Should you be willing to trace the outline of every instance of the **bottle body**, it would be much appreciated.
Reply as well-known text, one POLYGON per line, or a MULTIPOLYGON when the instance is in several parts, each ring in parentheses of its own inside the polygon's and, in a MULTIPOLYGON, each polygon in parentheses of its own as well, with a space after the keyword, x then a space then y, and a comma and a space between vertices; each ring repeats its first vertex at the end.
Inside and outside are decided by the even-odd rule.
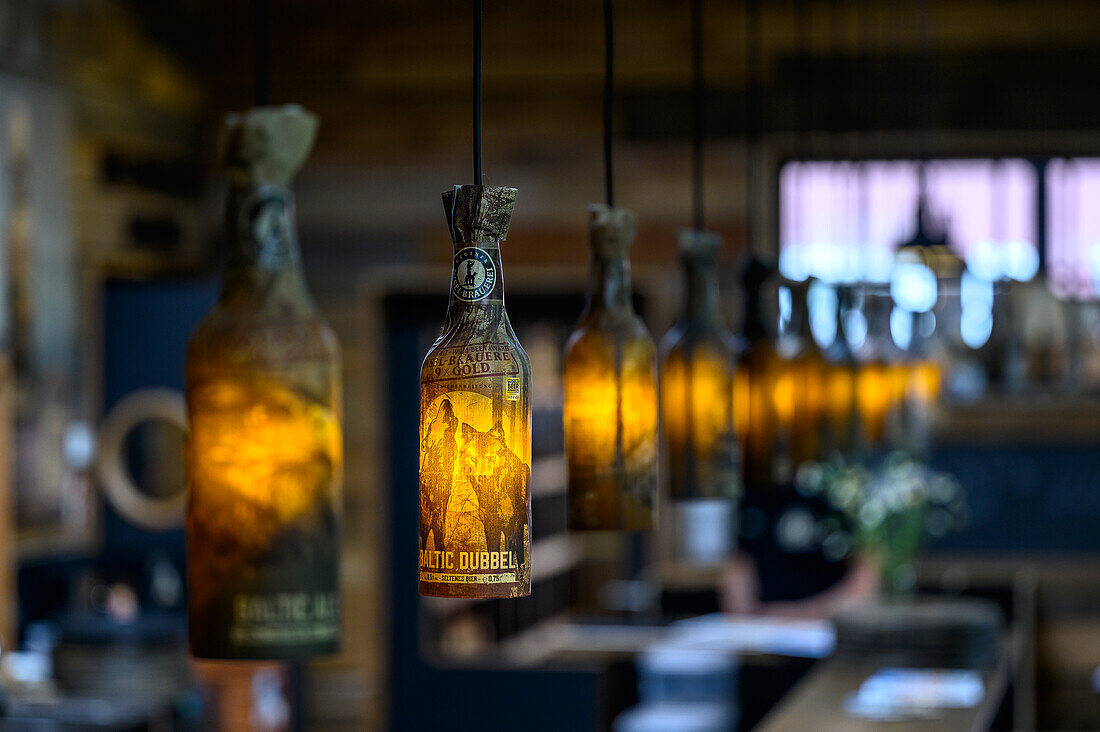
POLYGON ((845 314, 848 307, 849 291, 847 287, 837 287, 835 305, 835 322, 832 341, 827 347, 824 354, 827 363, 825 380, 827 389, 826 410, 826 427, 823 447, 827 453, 850 456, 858 445, 860 428, 857 407, 857 383, 859 373, 850 346, 844 323, 845 314))
POLYGON ((743 475, 746 486, 751 488, 778 482, 790 471, 790 445, 789 422, 785 417, 793 412, 793 381, 784 382, 785 368, 784 361, 766 335, 751 338, 741 355, 738 371, 747 386, 741 388, 748 394, 747 427, 741 436, 743 455, 743 475))
POLYGON ((568 470, 569 529, 647 531, 655 529, 657 508, 658 454, 657 350, 644 324, 633 310, 628 252, 636 228, 633 212, 593 205, 590 235, 592 245, 591 280, 584 313, 566 345, 563 366, 563 431, 568 470))
POLYGON ((747 394, 747 408, 741 418, 746 426, 740 436, 743 452, 743 479, 748 490, 757 490, 781 481, 791 471, 790 450, 790 426, 794 410, 793 379, 786 367, 786 362, 777 347, 776 327, 779 321, 779 294, 774 270, 759 260, 751 258, 743 271, 744 321, 745 346, 740 354, 738 370, 741 391, 747 394))
POLYGON ((864 291, 861 298, 868 332, 861 348, 857 350, 858 372, 856 382, 856 400, 861 430, 861 447, 870 450, 892 447, 898 441, 909 375, 903 352, 896 346, 891 333, 890 319, 893 302, 889 293, 864 291))
POLYGON ((654 528, 657 479, 657 377, 656 348, 644 327, 636 318, 624 322, 616 335, 610 334, 605 324, 581 325, 567 344, 563 368, 563 425, 569 474, 570 528, 576 530, 612 530, 645 531, 654 528))
POLYGON ((738 499, 741 493, 740 466, 741 455, 734 429, 733 403, 737 349, 732 337, 721 321, 716 263, 719 239, 711 233, 683 231, 679 242, 681 263, 685 282, 684 311, 662 342, 661 405, 668 457, 670 494, 672 499, 738 499))
POLYGON ((810 288, 814 286, 808 282, 789 285, 792 302, 792 317, 797 320, 797 332, 789 337, 788 355, 776 397, 782 424, 790 436, 790 465, 792 469, 784 478, 784 482, 793 480, 795 471, 804 463, 821 459, 826 430, 828 373, 827 364, 811 329, 810 288))
POLYGON ((332 330, 320 319, 304 288, 298 263, 289 192, 279 187, 261 187, 251 191, 235 191, 229 204, 230 252, 220 302, 192 336, 185 370, 190 428, 187 452, 189 495, 186 515, 190 636, 193 655, 206 658, 301 658, 338 651, 340 642, 339 562, 341 545, 343 448, 340 424, 341 383, 338 345, 332 330))
MULTIPOLYGON (((459 598, 518 597, 530 594, 531 523, 530 478, 531 458, 530 363, 512 328, 504 306, 499 240, 474 242, 456 241, 450 300, 444 330, 425 357, 421 371, 419 492, 420 496, 419 588, 422 595, 459 598)), ((462 189, 490 190, 502 190, 468 186, 462 189)))
POLYGON ((665 342, 662 375, 662 415, 668 451, 670 494, 673 499, 710 498, 735 498, 740 495, 739 446, 733 430, 733 410, 734 361, 733 346, 717 332, 699 338, 685 329, 675 328, 665 342))

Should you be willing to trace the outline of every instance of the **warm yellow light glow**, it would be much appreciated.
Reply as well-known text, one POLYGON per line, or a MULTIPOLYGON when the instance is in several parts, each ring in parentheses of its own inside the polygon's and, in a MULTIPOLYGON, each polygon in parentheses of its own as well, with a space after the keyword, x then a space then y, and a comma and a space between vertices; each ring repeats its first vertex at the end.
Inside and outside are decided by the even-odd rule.
POLYGON ((907 385, 907 394, 919 403, 925 405, 935 404, 939 399, 942 386, 942 373, 938 364, 930 360, 923 360, 910 364, 907 385))
POLYGON ((669 352, 664 365, 661 384, 662 418, 667 438, 672 481, 673 497, 702 497, 680 492, 693 490, 680 480, 690 473, 697 489, 705 491, 702 495, 725 495, 738 489, 735 475, 725 475, 732 467, 729 455, 736 443, 733 433, 732 397, 733 379, 730 355, 706 344, 697 344, 692 350, 689 361, 682 345, 669 352))
POLYGON ((568 345, 563 372, 563 421, 570 482, 570 527, 576 529, 606 529, 647 530, 654 527, 657 445, 656 350, 648 337, 628 339, 621 347, 621 364, 616 377, 615 348, 611 334, 590 330, 582 333, 568 345))
MULTIPOLYGON (((787 398, 790 418, 783 423, 790 434, 792 467, 796 468, 804 462, 820 459, 822 438, 826 423, 827 408, 826 375, 827 364, 817 350, 801 353, 791 360, 784 371, 784 375, 789 375, 790 394, 787 398)), ((780 379, 781 386, 787 380, 785 376, 780 379)))
POLYGON ((742 365, 737 367, 734 373, 733 382, 732 403, 734 427, 737 438, 743 442, 750 428, 751 421, 752 380, 747 368, 742 365))
POLYGON ((825 372, 826 394, 825 410, 831 446, 838 449, 844 449, 847 445, 851 424, 856 415, 856 370, 847 364, 831 364, 825 372))
POLYGON ((795 390, 795 371, 786 364, 782 371, 775 375, 773 382, 772 397, 774 412, 778 423, 781 429, 789 431, 794 423, 796 407, 795 390))
POLYGON ((896 368, 875 361, 861 365, 857 376, 856 389, 858 410, 866 439, 873 443, 880 443, 886 436, 889 415, 898 402, 896 368))
POLYGON ((202 607, 211 599, 229 595, 238 590, 248 567, 268 554, 279 536, 304 531, 327 521, 339 501, 342 467, 341 433, 338 416, 329 408, 271 380, 257 377, 217 379, 194 385, 188 395, 190 408, 188 541, 191 578, 189 589, 193 606, 202 607))
MULTIPOLYGON (((485 377, 447 382, 422 379, 420 454, 421 549, 420 572, 423 593, 430 582, 433 595, 452 596, 517 596, 529 593, 529 520, 528 484, 530 472, 530 423, 526 401, 505 405, 505 388, 492 393, 493 373, 485 377)), ((430 353, 424 372, 429 370, 430 353)))
POLYGON ((749 391, 748 410, 748 425, 741 435, 745 480, 749 483, 763 484, 771 481, 773 476, 773 457, 780 441, 780 436, 785 430, 781 427, 780 406, 785 410, 788 424, 793 413, 793 395, 789 395, 790 389, 778 383, 785 364, 769 342, 761 341, 754 344, 739 368, 748 374, 749 391))

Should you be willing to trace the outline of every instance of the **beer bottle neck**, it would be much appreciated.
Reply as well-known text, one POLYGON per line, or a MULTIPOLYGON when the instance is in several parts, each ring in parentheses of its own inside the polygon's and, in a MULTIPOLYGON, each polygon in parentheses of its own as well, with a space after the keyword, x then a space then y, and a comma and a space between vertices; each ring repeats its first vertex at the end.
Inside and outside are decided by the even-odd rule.
POLYGON ((793 317, 797 319, 797 330, 799 341, 804 349, 811 349, 816 348, 816 341, 814 337, 810 305, 810 285, 806 284, 793 290, 793 317))
POLYGON ((225 231, 226 243, 224 276, 221 295, 222 304, 245 303, 279 306, 285 310, 310 310, 312 306, 301 271, 292 193, 285 187, 261 184, 254 187, 231 187, 226 208, 225 231))
POLYGON ((769 309, 764 301, 764 289, 761 284, 746 284, 744 295, 744 335, 747 341, 752 343, 769 340, 771 331, 767 323, 767 313, 769 309))
POLYGON ((632 311, 632 295, 631 274, 629 260, 626 255, 614 255, 606 256, 593 254, 591 262, 591 270, 585 315, 597 312, 627 313, 632 311))
POLYGON ((717 274, 713 262, 683 258, 682 263, 685 285, 685 315, 691 321, 706 323, 717 322, 719 311, 719 288, 717 274))

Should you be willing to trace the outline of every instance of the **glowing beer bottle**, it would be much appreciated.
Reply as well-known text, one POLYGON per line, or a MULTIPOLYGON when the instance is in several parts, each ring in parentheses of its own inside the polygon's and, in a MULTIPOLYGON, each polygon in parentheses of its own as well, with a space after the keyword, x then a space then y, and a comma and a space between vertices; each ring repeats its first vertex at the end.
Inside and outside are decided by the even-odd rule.
POLYGON ((592 250, 591 281, 583 313, 566 346, 563 373, 563 423, 569 487, 569 528, 575 530, 615 530, 644 531, 655 527, 657 475, 657 349, 644 324, 633 309, 628 252, 636 231, 636 218, 632 211, 601 205, 591 206, 590 238, 592 250))
POLYGON ((741 495, 740 458, 739 446, 734 432, 733 391, 737 344, 722 320, 716 260, 721 240, 716 234, 687 228, 680 232, 678 246, 685 288, 682 312, 662 341, 661 412, 668 458, 673 556, 688 562, 712 562, 724 560, 734 549, 737 503, 741 495))
POLYGON ((187 354, 186 379, 190 427, 187 454, 189 494, 186 518, 190 641, 193 655, 206 658, 301 658, 338 651, 340 642, 339 558, 340 554, 342 455, 340 420, 340 366, 338 344, 308 295, 300 267, 290 181, 311 150, 318 118, 297 107, 255 109, 227 120, 223 161, 229 184, 226 224, 227 248, 223 283, 218 303, 193 334, 187 354))
POLYGON ((811 281, 790 284, 791 317, 797 321, 797 330, 787 338, 781 338, 779 350, 785 361, 776 395, 777 411, 790 438, 791 467, 795 469, 804 462, 819 460, 822 456, 822 444, 826 426, 827 404, 826 400, 827 364, 812 332, 810 296, 811 281))
POLYGON ((453 269, 448 307, 442 332, 427 353, 421 371, 419 495, 420 499, 419 588, 422 595, 463 598, 518 597, 530 594, 530 491, 531 440, 530 417, 530 363, 514 332, 505 309, 500 244, 506 237, 516 196, 515 188, 464 185, 444 194, 444 205, 454 245, 453 269))
POLYGON ((742 276, 744 303, 744 332, 745 346, 740 356, 738 372, 747 383, 749 402, 746 428, 740 435, 743 451, 743 474, 746 491, 761 490, 790 478, 789 436, 785 431, 781 407, 787 407, 788 414, 793 408, 792 385, 783 383, 784 363, 775 346, 773 335, 778 318, 777 312, 778 300, 775 271, 755 256, 747 261, 742 276))
POLYGON ((822 352, 828 364, 826 375, 826 425, 824 447, 826 454, 850 455, 858 444, 859 424, 856 400, 857 367, 847 333, 846 316, 851 308, 851 287, 846 285, 838 285, 833 288, 832 306, 833 310, 833 338, 822 352))

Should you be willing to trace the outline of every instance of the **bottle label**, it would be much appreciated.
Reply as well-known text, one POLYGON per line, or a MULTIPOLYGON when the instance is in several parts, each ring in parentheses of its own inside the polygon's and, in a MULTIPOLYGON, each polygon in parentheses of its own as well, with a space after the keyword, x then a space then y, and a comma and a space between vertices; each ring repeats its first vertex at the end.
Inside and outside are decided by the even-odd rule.
POLYGON ((465 247, 455 252, 453 273, 452 292, 455 297, 465 302, 474 302, 484 299, 493 291, 497 277, 496 267, 490 254, 480 247, 465 247))
POLYGON ((339 421, 334 411, 269 378, 218 378, 193 386, 189 393, 191 435, 188 444, 190 496, 187 519, 190 625, 191 645, 196 656, 211 658, 299 658, 337 651, 340 639, 340 597, 339 593, 341 437, 339 421))
POLYGON ((516 354, 507 343, 475 343, 431 353, 426 362, 422 382, 420 456, 420 581, 422 594, 458 597, 517 597, 530 592, 530 427, 527 390, 516 354))
POLYGON ((248 259, 269 268, 277 268, 286 264, 293 252, 294 232, 290 219, 292 203, 289 191, 283 188, 265 185, 257 188, 248 194, 240 207, 237 220, 238 238, 248 259))

